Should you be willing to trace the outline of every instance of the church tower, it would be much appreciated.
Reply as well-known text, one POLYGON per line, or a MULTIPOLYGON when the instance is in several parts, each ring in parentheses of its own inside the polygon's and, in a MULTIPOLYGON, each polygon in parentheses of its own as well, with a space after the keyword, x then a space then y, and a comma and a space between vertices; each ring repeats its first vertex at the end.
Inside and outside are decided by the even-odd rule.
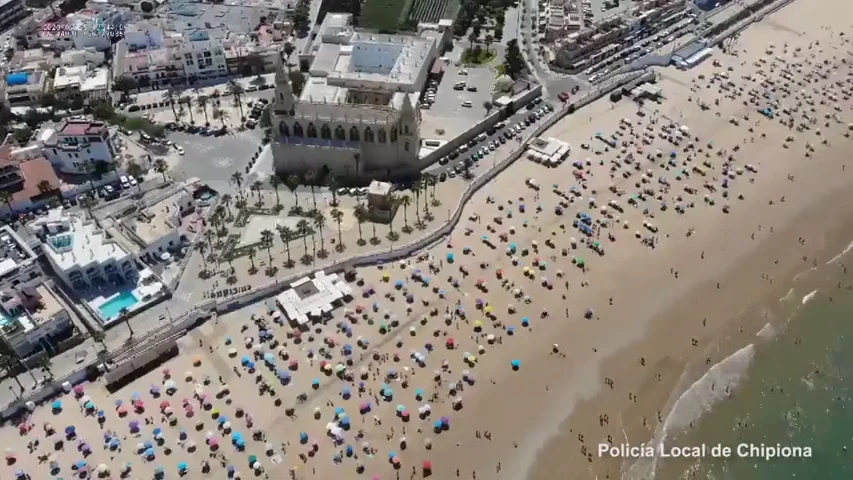
POLYGON ((284 61, 280 52, 279 52, 276 63, 276 70, 274 79, 275 83, 275 99, 273 105, 273 110, 276 115, 288 116, 293 114, 294 108, 294 99, 292 87, 289 78, 289 73, 286 66, 286 62, 284 61))
POLYGON ((409 93, 404 93, 400 114, 400 124, 399 128, 401 140, 404 144, 404 152, 417 154, 420 142, 419 134, 420 120, 420 113, 418 109, 414 108, 409 93))

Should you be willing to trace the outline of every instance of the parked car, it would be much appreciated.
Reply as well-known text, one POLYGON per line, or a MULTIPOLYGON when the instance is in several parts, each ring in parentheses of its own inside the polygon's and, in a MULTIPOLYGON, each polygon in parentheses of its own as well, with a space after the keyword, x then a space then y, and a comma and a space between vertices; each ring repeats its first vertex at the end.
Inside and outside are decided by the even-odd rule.
POLYGON ((471 101, 466 101, 468 100, 464 101, 461 104, 462 107, 471 108, 473 105, 471 101))
POLYGON ((130 187, 130 183, 128 177, 124 175, 123 175, 121 176, 120 177, 120 184, 122 188, 128 188, 130 187))

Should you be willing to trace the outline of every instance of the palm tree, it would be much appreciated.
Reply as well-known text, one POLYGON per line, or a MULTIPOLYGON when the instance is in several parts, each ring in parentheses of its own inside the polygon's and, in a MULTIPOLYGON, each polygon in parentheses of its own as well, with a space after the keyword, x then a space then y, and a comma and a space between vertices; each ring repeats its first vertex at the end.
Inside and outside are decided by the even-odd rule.
POLYGON ((317 208, 315 190, 315 183, 319 177, 319 173, 315 170, 309 170, 305 175, 305 182, 310 186, 312 195, 313 204, 313 208, 316 212, 317 208))
POLYGON ((271 249, 273 245, 274 236, 271 230, 265 228, 261 233, 261 245, 267 250, 269 262, 269 266, 268 270, 273 269, 271 253, 271 249))
POLYGON ((486 48, 487 53, 489 53, 489 49, 490 45, 494 42, 494 37, 489 34, 485 36, 484 41, 486 48))
POLYGON ((47 354, 43 354, 38 359, 38 364, 43 370, 47 372, 48 376, 52 379, 54 376, 50 368, 52 365, 51 357, 47 354))
POLYGON ((243 114, 242 103, 242 95, 245 91, 243 87, 237 81, 232 79, 233 80, 228 81, 226 88, 233 96, 235 105, 237 105, 239 109, 241 117, 241 122, 245 120, 245 115, 243 114))
POLYGON ((131 339, 134 335, 134 332, 129 322, 130 317, 129 312, 127 308, 122 308, 119 312, 119 320, 124 321, 128 328, 130 337, 131 339))
POLYGON ((241 189, 243 180, 242 174, 238 170, 231 175, 230 179, 231 183, 235 184, 237 188, 237 193, 239 198, 242 199, 243 197, 243 193, 241 189))
POLYGON ((90 185, 90 190, 94 195, 95 191, 94 180, 98 173, 99 169, 97 164, 94 160, 90 160, 83 163, 83 169, 85 173, 88 177, 89 187, 90 185))
POLYGON ((104 351, 109 350, 105 342, 106 334, 101 330, 96 330, 92 332, 91 337, 93 341, 101 343, 104 351))
POLYGON ((494 105, 491 101, 487 100, 483 102, 483 107, 486 111, 486 114, 487 116, 494 107, 494 105))
MULTIPOLYGON (((408 195, 403 195, 399 200, 400 204, 404 207, 404 231, 409 229, 407 217, 407 210, 411 203, 411 197, 408 195)), ((418 192, 416 189, 416 193, 418 192)))
MULTIPOLYGON (((17 377, 18 376, 13 374, 15 366, 19 365, 23 365, 17 357, 13 355, 2 354, 0 357, 0 365, 5 371, 8 378, 10 375, 17 384, 22 392, 26 390, 25 389, 17 377)), ((33 377, 34 381, 36 381, 34 375, 33 377)))
POLYGON ((209 103, 209 97, 206 95, 198 95, 196 99, 197 107, 197 111, 204 114, 205 122, 205 126, 209 127, 210 123, 208 117, 207 107, 209 103))
POLYGON ((420 209, 419 204, 420 194, 422 183, 420 179, 416 179, 412 185, 412 189, 415 194, 415 202, 416 220, 418 225, 422 224, 421 223, 420 216, 420 209))
POLYGON ((229 114, 225 110, 219 109, 215 109, 213 113, 213 118, 216 119, 220 120, 221 123, 223 128, 225 128, 225 121, 229 118, 229 114))
POLYGON ((212 255, 214 248, 213 249, 213 244, 212 242, 215 235, 214 231, 210 229, 206 229, 204 232, 204 235, 208 242, 209 249, 212 255))
POLYGON ((254 259, 256 254, 256 250, 252 247, 250 247, 247 252, 247 254, 251 262, 250 273, 256 272, 257 271, 256 267, 254 263, 254 259))
POLYGON ((97 197, 94 195, 82 195, 79 200, 79 204, 81 208, 83 208, 88 211, 90 217, 92 217, 92 210, 98 203, 97 197))
MULTIPOLYGON (((198 242, 194 244, 194 249, 199 252, 203 261, 204 268, 203 273, 208 271, 207 261, 205 254, 209 246, 202 242, 198 242)), ((212 235, 209 235, 208 241, 212 240, 212 235)), ((207 236, 207 232, 205 232, 205 236, 207 236)))
POLYGON ((307 235, 311 232, 311 228, 307 220, 303 218, 298 221, 297 226, 298 233, 302 236, 304 249, 306 255, 308 254, 307 245, 307 235))
POLYGON ((336 177, 334 175, 330 175, 326 182, 327 187, 331 190, 333 200, 332 201, 332 206, 338 206, 337 193, 337 188, 339 184, 336 177))
POLYGON ((292 174, 287 177, 285 181, 285 185, 290 189, 294 196, 295 200, 295 206, 299 208, 299 199, 298 194, 296 190, 300 184, 300 180, 299 176, 295 174, 292 174))
POLYGON ((163 93, 162 100, 169 103, 172 111, 175 118, 175 122, 178 122, 179 120, 178 114, 175 108, 175 101, 177 97, 177 94, 174 88, 170 87, 163 93))
MULTIPOLYGON (((397 197, 392 194, 393 195, 389 195, 389 202, 392 206, 398 203, 399 201, 397 197)), ((393 223, 394 215, 392 215, 389 220, 389 234, 394 234, 393 223)))
POLYGON ((286 226, 276 226, 277 230, 279 234, 280 239, 285 246, 287 257, 285 264, 285 268, 292 268, 294 264, 291 258, 291 253, 289 245, 289 242, 294 239, 294 234, 293 230, 286 226))
POLYGON ((229 194, 223 194, 221 198, 222 203, 227 213, 229 219, 230 218, 232 217, 232 213, 230 209, 231 201, 232 203, 233 197, 229 194))
POLYGON ((186 104, 190 117, 190 124, 194 124, 193 110, 192 105, 192 101, 190 97, 186 96, 180 99, 181 103, 186 104))
POLYGON ((429 186, 429 182, 428 181, 429 177, 422 179, 420 187, 423 189, 424 199, 424 211, 427 217, 430 217, 429 203, 427 198, 429 186))
POLYGON ((169 167, 167 163, 164 159, 157 159, 154 163, 153 169, 158 173, 162 175, 164 183, 166 180, 166 174, 169 170, 169 167))
POLYGON ((278 189, 282 182, 280 178, 276 175, 272 175, 269 180, 270 185, 274 188, 276 199, 276 208, 279 209, 281 208, 280 200, 279 196, 278 189))
POLYGON ((358 205, 354 210, 353 214, 357 222, 359 237, 358 244, 363 246, 366 243, 363 238, 362 231, 362 225, 367 219, 367 213, 366 208, 362 205, 358 205))
POLYGON ((338 246, 336 247, 338 251, 342 251, 345 247, 342 241, 342 236, 341 225, 344 215, 342 211, 336 208, 333 208, 330 213, 330 214, 333 219, 337 224, 338 230, 338 246))
POLYGON ((326 218, 323 213, 318 211, 313 217, 313 222, 314 226, 319 233, 321 242, 321 248, 317 255, 323 258, 327 255, 324 244, 324 237, 323 230, 326 222, 326 218))
POLYGON ((290 42, 286 42, 284 46, 284 52, 285 56, 284 60, 289 72, 290 68, 290 64, 289 60, 291 56, 295 50, 295 46, 290 42))
MULTIPOLYGON (((141 165, 140 165, 134 161, 129 161, 125 169, 127 174, 139 180, 142 178, 144 171, 141 165)), ((141 192, 141 187, 142 181, 137 182, 138 191, 141 192)))
POLYGON ((260 207, 261 206, 263 202, 261 194, 262 181, 257 180, 253 182, 251 186, 251 190, 255 191, 257 195, 258 199, 257 203, 260 207))
POLYGON ((0 202, 5 203, 7 206, 11 215, 15 213, 12 207, 11 203, 13 199, 13 195, 9 192, 5 190, 0 190, 0 202))

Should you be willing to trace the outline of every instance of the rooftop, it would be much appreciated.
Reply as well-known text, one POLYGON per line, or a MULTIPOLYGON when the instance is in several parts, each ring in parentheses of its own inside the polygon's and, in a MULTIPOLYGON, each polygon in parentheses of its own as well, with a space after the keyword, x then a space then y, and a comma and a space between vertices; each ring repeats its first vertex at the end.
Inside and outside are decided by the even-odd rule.
POLYGON ((17 234, 10 226, 6 225, 0 227, 0 278, 16 269, 21 265, 36 259, 36 255, 17 234))
POLYGON ((63 270, 69 270, 76 267, 85 267, 91 264, 101 264, 113 261, 120 261, 126 259, 129 254, 125 249, 106 235, 95 223, 73 215, 67 215, 62 220, 67 221, 68 230, 47 236, 44 243, 47 248, 44 249, 45 253, 51 257, 56 265, 63 270))
POLYGON ((168 202, 160 202, 148 208, 133 217, 125 221, 125 225, 129 228, 144 242, 146 246, 153 244, 163 237, 175 231, 179 225, 176 221, 175 215, 180 213, 175 211, 175 207, 168 202))
POLYGON ((313 278, 305 277, 291 284, 291 288, 278 295, 276 299, 279 306, 284 312, 290 321, 303 325, 309 322, 309 316, 318 317, 325 313, 331 312, 334 308, 334 303, 352 294, 352 290, 346 283, 339 279, 337 274, 326 275, 322 270, 316 273, 313 278))
POLYGON ((61 135, 72 136, 101 135, 107 132, 107 128, 105 122, 82 120, 65 120, 58 126, 57 133, 61 135))

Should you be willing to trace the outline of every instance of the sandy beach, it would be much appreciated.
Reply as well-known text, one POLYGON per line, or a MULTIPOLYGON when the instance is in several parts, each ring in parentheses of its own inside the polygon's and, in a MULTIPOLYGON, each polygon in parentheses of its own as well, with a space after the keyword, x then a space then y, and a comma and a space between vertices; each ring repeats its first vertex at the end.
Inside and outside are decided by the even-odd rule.
POLYGON ((572 143, 570 159, 553 170, 523 158, 475 195, 453 235, 410 260, 359 270, 353 299, 304 332, 280 323, 262 303, 212 320, 180 339, 179 354, 114 392, 95 382, 41 406, 17 424, 3 426, 7 460, 0 477, 14 479, 18 471, 33 478, 160 478, 389 479, 396 478, 555 479, 652 478, 650 464, 630 466, 619 458, 598 457, 599 443, 638 443, 661 437, 662 427, 678 396, 713 365, 756 340, 756 333, 770 323, 784 321, 753 307, 765 299, 783 297, 782 284, 839 253, 853 237, 848 207, 853 198, 846 156, 852 120, 847 40, 853 33, 845 20, 853 6, 834 0, 817 5, 798 1, 746 29, 728 53, 719 52, 692 71, 660 70, 661 103, 601 100, 557 123, 547 135, 572 143), (610 148, 597 135, 614 140, 610 148))

